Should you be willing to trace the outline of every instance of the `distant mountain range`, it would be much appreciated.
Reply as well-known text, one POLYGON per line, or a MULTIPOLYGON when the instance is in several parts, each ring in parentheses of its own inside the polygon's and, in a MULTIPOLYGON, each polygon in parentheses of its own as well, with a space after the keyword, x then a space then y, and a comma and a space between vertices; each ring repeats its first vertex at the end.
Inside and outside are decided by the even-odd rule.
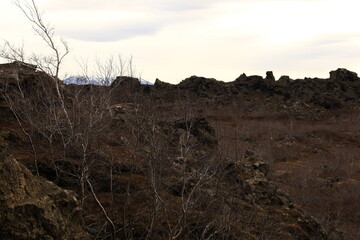
MULTIPOLYGON (((108 78, 108 79, 92 77, 78 76, 72 76, 63 80, 64 83, 67 84, 86 85, 90 84, 95 85, 111 85, 111 83, 116 79, 114 78, 108 78)), ((139 80, 141 85, 154 85, 154 83, 150 82, 140 78, 139 80)))

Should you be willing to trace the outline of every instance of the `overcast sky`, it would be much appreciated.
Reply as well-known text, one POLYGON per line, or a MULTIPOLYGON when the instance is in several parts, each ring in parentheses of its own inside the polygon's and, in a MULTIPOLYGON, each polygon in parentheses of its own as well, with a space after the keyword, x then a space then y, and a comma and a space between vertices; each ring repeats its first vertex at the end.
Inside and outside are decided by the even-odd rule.
MULTIPOLYGON (((44 14, 43 19, 55 26, 57 35, 67 39, 72 51, 65 61, 62 72, 70 75, 80 73, 76 59, 105 59, 113 55, 121 54, 124 58, 132 56, 137 75, 149 81, 154 81, 156 77, 164 81, 176 83, 192 75, 213 77, 219 80, 232 81, 242 73, 249 75, 265 75, 265 71, 272 70, 277 78, 283 75, 289 75, 294 78, 313 77, 328 77, 328 71, 343 67, 360 73, 360 0, 188 0, 37 0, 38 6, 44 14)), ((0 0, 0 38, 19 44, 23 41, 28 51, 41 52, 46 49, 37 36, 32 32, 31 25, 11 0, 0 0)))

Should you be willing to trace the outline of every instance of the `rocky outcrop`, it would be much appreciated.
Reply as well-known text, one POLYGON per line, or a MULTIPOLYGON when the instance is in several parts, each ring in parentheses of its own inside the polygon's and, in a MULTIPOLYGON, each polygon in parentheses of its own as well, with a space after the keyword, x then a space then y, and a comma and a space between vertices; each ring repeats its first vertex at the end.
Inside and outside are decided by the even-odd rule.
POLYGON ((225 169, 225 176, 228 184, 226 188, 228 192, 232 193, 234 198, 241 199, 242 203, 240 205, 243 211, 239 214, 246 216, 247 214, 252 215, 254 223, 261 226, 250 225, 248 231, 252 234, 248 234, 255 237, 248 239, 259 239, 259 236, 266 236, 266 239, 289 240, 330 240, 344 240, 340 231, 334 231, 331 235, 327 233, 317 221, 298 206, 294 204, 288 195, 276 186, 274 182, 268 180, 266 176, 269 170, 269 165, 263 162, 251 151, 247 151, 244 157, 239 162, 229 162, 225 169))
POLYGON ((1 67, 0 72, 9 71, 13 71, 15 68, 18 71, 26 71, 35 72, 37 68, 37 66, 32 64, 27 63, 19 61, 15 61, 11 63, 1 64, 1 67))
POLYGON ((265 77, 266 80, 275 81, 275 78, 272 71, 267 71, 266 74, 266 79, 265 77))
POLYGON ((256 75, 250 76, 242 73, 234 82, 223 82, 215 79, 196 76, 192 76, 183 80, 179 84, 175 85, 163 82, 157 79, 153 86, 141 86, 136 79, 120 77, 111 85, 117 89, 114 89, 114 95, 119 96, 112 102, 117 103, 123 101, 136 93, 143 95, 147 95, 151 94, 153 98, 168 102, 173 102, 175 96, 188 96, 196 100, 197 103, 214 104, 223 106, 235 101, 253 101, 259 97, 265 97, 266 101, 261 102, 251 109, 252 112, 261 111, 270 111, 293 116, 300 119, 306 118, 317 119, 321 119, 326 111, 342 108, 349 103, 351 104, 360 102, 360 81, 356 73, 350 71, 343 68, 338 69, 330 72, 329 78, 325 79, 316 78, 292 79, 288 76, 281 76, 277 81, 272 71, 267 71, 265 77, 256 75), (307 107, 298 107, 300 106, 309 106, 307 107), (304 117, 304 112, 307 112, 304 117))
POLYGON ((117 86, 129 88, 138 88, 140 86, 140 82, 139 79, 131 77, 120 76, 122 77, 118 77, 112 82, 111 87, 117 87, 117 86))
POLYGON ((41 178, 33 176, 31 172, 7 153, 6 145, 3 139, 0 139, 0 239, 6 240, 45 239, 51 240, 84 239, 88 239, 86 234, 82 231, 79 223, 80 213, 78 202, 71 191, 61 189, 52 183, 41 178))
POLYGON ((349 82, 359 81, 359 79, 357 73, 353 72, 343 68, 340 68, 335 71, 331 71, 330 74, 330 80, 339 81, 351 81, 349 82))
POLYGON ((165 82, 162 81, 157 78, 155 81, 154 85, 156 89, 167 89, 172 87, 172 84, 165 82))
POLYGON ((212 78, 208 78, 193 76, 191 76, 191 77, 184 80, 178 84, 179 89, 188 90, 197 94, 197 96, 202 97, 210 97, 214 95, 224 95, 227 93, 229 93, 228 88, 225 83, 212 78))

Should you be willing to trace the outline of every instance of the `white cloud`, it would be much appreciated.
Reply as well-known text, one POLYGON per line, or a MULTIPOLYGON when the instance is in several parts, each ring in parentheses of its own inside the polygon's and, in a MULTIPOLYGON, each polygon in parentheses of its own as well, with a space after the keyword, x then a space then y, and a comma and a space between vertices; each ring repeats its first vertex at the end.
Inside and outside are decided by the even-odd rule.
POLYGON ((212 16, 201 15, 203 10, 205 10, 215 1, 211 0, 200 0, 196 2, 186 1, 168 1, 163 0, 147 1, 140 0, 130 1, 121 1, 105 0, 100 3, 97 1, 86 1, 78 0, 69 2, 65 1, 52 0, 43 3, 43 7, 48 10, 46 16, 51 16, 56 23, 57 28, 61 34, 67 37, 88 41, 116 41, 134 37, 154 34, 166 27, 174 23, 193 21, 205 17, 207 19, 212 16))
POLYGON ((128 24, 119 22, 119 23, 104 24, 101 26, 97 26, 91 29, 83 28, 85 29, 74 29, 64 30, 66 29, 60 31, 61 34, 70 38, 87 41, 104 42, 112 42, 126 39, 134 37, 150 35, 155 34, 161 28, 161 24, 157 24, 145 22, 135 23, 130 23, 128 24))
MULTIPOLYGON (((76 64, 73 58, 90 57, 97 55, 104 57, 118 52, 126 56, 132 55, 140 73, 144 79, 153 80, 157 77, 166 81, 177 82, 193 74, 213 77, 228 81, 233 80, 242 72, 249 74, 264 74, 266 70, 274 70, 276 75, 289 74, 295 78, 318 74, 326 77, 329 71, 338 67, 347 67, 359 72, 358 62, 360 62, 360 29, 356 26, 360 19, 360 2, 353 0, 227 0, 222 1, 208 0, 101 0, 74 0, 70 1, 50 0, 38 0, 39 6, 45 13, 44 18, 54 24, 58 33, 68 39, 73 50, 64 65, 66 72, 76 71, 76 64)), ((35 51, 41 50, 41 43, 33 43, 34 35, 29 32, 31 28, 18 10, 8 2, 0 1, 0 37, 7 39, 25 39, 25 43, 35 51)))
POLYGON ((125 10, 148 9, 167 11, 186 11, 190 10, 206 8, 212 5, 216 0, 198 0, 194 1, 178 0, 134 0, 130 1, 126 0, 104 0, 100 1, 96 0, 74 0, 70 1, 52 0, 48 1, 43 0, 44 7, 51 11, 59 11, 71 9, 90 10, 122 9, 125 10))

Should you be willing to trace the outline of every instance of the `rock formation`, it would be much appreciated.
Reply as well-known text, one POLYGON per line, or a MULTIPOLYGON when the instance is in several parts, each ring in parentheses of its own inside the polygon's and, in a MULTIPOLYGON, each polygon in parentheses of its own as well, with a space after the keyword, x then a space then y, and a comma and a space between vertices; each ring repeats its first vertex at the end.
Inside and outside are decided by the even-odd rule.
POLYGON ((4 140, 0 137, 0 230, 0 238, 6 240, 44 239, 63 240, 82 240, 89 239, 86 233, 83 232, 80 225, 80 211, 78 202, 74 195, 71 191, 64 190, 52 183, 40 177, 36 177, 26 168, 9 154, 4 140))

